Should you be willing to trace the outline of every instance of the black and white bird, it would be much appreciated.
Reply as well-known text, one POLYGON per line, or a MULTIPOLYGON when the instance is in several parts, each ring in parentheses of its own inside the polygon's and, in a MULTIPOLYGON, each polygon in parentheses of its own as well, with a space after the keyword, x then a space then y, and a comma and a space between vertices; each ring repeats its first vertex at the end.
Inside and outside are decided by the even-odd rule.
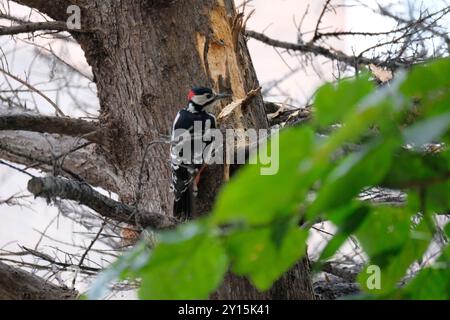
POLYGON ((171 144, 171 160, 172 174, 171 189, 174 193, 175 200, 173 211, 175 217, 182 219, 187 219, 191 218, 192 210, 192 197, 196 190, 200 174, 204 166, 204 151, 212 142, 204 138, 210 129, 216 129, 216 117, 211 113, 207 112, 207 108, 213 105, 218 100, 230 97, 230 94, 216 94, 212 89, 204 87, 190 89, 188 96, 188 105, 177 113, 172 129, 171 144))

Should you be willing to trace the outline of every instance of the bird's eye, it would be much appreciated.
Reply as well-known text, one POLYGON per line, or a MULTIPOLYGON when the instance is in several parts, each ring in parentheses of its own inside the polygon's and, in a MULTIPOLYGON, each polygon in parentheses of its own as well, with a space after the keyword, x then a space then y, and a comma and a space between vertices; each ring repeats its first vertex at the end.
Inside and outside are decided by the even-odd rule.
POLYGON ((212 94, 208 94, 205 96, 209 99, 212 98, 212 94))

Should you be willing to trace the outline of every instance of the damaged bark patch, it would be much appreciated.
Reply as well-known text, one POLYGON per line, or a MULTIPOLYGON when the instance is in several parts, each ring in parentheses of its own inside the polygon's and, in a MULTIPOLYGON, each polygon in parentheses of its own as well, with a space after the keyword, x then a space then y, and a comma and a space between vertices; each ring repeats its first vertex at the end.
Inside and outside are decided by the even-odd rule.
POLYGON ((239 61, 236 53, 237 49, 234 44, 233 37, 233 31, 230 25, 229 18, 226 12, 226 8, 222 5, 216 5, 210 12, 209 20, 210 19, 211 32, 207 37, 201 34, 197 34, 197 46, 200 57, 210 78, 214 83, 217 88, 221 82, 228 84, 233 92, 234 96, 238 98, 245 98, 244 83, 242 77, 242 73, 239 67, 239 61))

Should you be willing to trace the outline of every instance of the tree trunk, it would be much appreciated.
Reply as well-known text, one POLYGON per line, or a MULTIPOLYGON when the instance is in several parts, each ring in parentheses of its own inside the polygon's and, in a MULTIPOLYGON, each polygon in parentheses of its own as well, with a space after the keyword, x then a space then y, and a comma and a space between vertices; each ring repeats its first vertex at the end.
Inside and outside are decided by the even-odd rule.
MULTIPOLYGON (((217 90, 231 92, 235 99, 244 98, 247 92, 259 86, 242 30, 242 17, 237 15, 233 0, 203 0, 181 1, 156 0, 77 0, 82 6, 82 28, 91 32, 73 34, 84 50, 88 63, 92 66, 101 106, 100 124, 111 135, 103 148, 98 148, 96 152, 107 158, 116 171, 116 189, 121 201, 145 211, 168 214, 172 213, 173 197, 169 190, 170 167, 169 162, 169 144, 161 141, 170 134, 172 122, 177 112, 187 104, 186 95, 192 86, 209 86, 217 90)), ((300 262, 267 293, 260 294, 244 280, 230 275, 214 297, 221 299, 290 299, 294 298, 313 299, 314 295, 310 280, 307 260, 300 262)), ((268 128, 262 97, 258 96, 243 110, 236 110, 233 116, 222 128, 268 128)), ((222 182, 223 170, 220 166, 212 166, 207 172, 207 177, 200 186, 199 197, 195 200, 197 215, 210 211, 215 196, 222 182)), ((45 11, 46 2, 29 0, 20 2, 38 3, 38 9, 45 11)))
MULTIPOLYGON (((145 157, 141 206, 152 212, 171 212, 172 196, 167 192, 169 185, 168 145, 159 142, 163 136, 169 135, 173 119, 178 111, 187 104, 186 95, 192 85, 206 85, 221 91, 231 91, 235 98, 243 98, 248 91, 258 86, 257 81, 245 43, 241 36, 234 40, 232 25, 235 13, 232 1, 165 1, 120 1, 93 1, 84 10, 89 28, 100 28, 94 36, 82 34, 77 37, 85 51, 88 62, 93 68, 101 104, 101 124, 110 129, 112 133, 108 150, 111 158, 122 174, 123 185, 119 186, 121 201, 135 202, 142 161, 145 157)), ((247 128, 267 128, 262 98, 258 97, 245 113, 238 113, 229 126, 247 128)), ((236 35, 242 30, 236 29, 236 35)))
POLYGON ((227 274, 224 281, 219 289, 212 297, 213 299, 224 300, 312 300, 316 298, 311 283, 309 267, 309 260, 306 258, 300 261, 290 270, 277 281, 275 283, 269 291, 262 293, 257 291, 250 283, 247 279, 235 275, 231 273, 227 274))
MULTIPOLYGON (((121 200, 130 203, 138 202, 141 207, 151 212, 171 213, 173 200, 169 190, 170 168, 168 164, 168 144, 154 143, 170 133, 171 125, 176 113, 186 104, 186 94, 191 86, 207 85, 219 91, 228 91, 233 93, 234 98, 244 98, 247 92, 259 86, 246 44, 238 25, 233 0, 159 1, 110 1, 98 0, 84 12, 96 12, 88 16, 89 24, 102 29, 95 36, 95 40, 82 34, 79 39, 95 74, 101 103, 101 124, 113 130, 109 149, 111 158, 122 174, 123 185, 119 186, 121 200), (137 190, 140 178, 144 177, 141 191, 137 190)), ((264 294, 258 292, 244 280, 230 275, 216 294, 216 298, 225 299, 297 298, 314 299, 307 262, 303 261, 279 281, 272 290, 264 294)), ((262 98, 258 97, 244 110, 238 110, 227 126, 237 128, 268 128, 262 98)), ((207 212, 211 207, 220 184, 222 175, 220 168, 214 167, 206 178, 208 182, 200 186, 199 194, 203 195, 197 202, 197 213, 207 212)))

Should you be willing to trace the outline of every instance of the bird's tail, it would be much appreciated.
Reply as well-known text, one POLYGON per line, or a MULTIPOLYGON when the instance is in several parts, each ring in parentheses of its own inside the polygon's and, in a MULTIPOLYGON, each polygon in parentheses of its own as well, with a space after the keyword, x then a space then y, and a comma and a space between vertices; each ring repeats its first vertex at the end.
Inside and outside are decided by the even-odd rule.
POLYGON ((183 220, 188 220, 192 218, 192 195, 193 197, 192 187, 189 187, 182 193, 178 199, 174 201, 173 213, 176 218, 183 220))

